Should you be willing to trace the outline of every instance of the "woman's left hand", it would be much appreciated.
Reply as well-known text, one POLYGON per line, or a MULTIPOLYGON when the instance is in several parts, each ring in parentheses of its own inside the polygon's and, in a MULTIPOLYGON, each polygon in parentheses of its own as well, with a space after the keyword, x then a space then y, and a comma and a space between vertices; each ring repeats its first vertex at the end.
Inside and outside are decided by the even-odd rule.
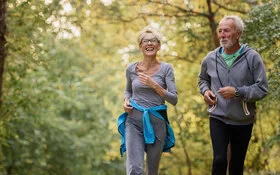
POLYGON ((158 95, 159 94, 160 96, 164 96, 165 94, 165 90, 156 82, 151 78, 152 77, 148 75, 143 73, 138 73, 139 81, 144 84, 154 89, 158 95))
POLYGON ((154 88, 156 82, 148 75, 143 73, 138 73, 138 77, 140 82, 144 84, 153 88, 154 88))

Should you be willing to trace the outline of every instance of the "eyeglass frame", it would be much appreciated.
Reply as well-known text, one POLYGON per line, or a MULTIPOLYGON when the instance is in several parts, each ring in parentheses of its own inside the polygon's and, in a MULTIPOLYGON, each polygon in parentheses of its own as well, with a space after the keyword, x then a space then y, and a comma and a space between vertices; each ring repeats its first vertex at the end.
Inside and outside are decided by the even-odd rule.
POLYGON ((146 45, 147 44, 150 42, 153 44, 159 43, 159 40, 156 38, 153 38, 149 39, 144 39, 140 42, 146 45))

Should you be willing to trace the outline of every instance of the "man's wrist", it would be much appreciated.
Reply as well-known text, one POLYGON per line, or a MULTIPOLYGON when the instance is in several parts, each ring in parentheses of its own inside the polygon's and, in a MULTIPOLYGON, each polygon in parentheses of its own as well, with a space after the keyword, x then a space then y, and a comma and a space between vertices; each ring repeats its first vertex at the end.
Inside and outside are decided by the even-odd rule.
POLYGON ((235 88, 234 96, 237 97, 239 97, 240 96, 239 89, 237 88, 235 88))
POLYGON ((210 91, 210 89, 208 89, 204 91, 202 95, 204 96, 207 91, 210 91))
POLYGON ((157 89, 158 85, 157 87, 158 84, 154 82, 153 84, 152 82, 152 87, 153 89, 157 89))

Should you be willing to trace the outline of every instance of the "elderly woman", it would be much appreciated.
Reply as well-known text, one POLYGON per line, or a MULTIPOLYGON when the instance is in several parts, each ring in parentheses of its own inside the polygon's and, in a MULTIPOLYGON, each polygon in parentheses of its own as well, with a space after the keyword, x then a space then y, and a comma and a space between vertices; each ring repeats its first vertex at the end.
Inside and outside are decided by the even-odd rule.
POLYGON ((143 175, 143 170, 144 154, 146 151, 146 174, 151 175, 158 175, 158 170, 162 152, 168 152, 174 146, 175 142, 174 134, 169 124, 167 117, 165 101, 166 101, 175 106, 178 101, 173 69, 170 64, 160 61, 157 57, 157 53, 161 47, 161 35, 156 31, 149 27, 145 27, 140 33, 138 40, 139 47, 143 54, 143 60, 128 65, 126 72, 127 84, 126 82, 125 98, 123 106, 125 112, 118 119, 118 129, 122 136, 121 154, 127 151, 127 158, 126 163, 128 175, 143 175))

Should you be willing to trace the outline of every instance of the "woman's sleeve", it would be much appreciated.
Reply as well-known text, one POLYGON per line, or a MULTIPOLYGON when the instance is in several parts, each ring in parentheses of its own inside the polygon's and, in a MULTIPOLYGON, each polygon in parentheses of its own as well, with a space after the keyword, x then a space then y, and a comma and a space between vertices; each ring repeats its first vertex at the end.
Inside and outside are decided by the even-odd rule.
POLYGON ((126 69, 126 88, 124 94, 124 98, 131 98, 132 96, 132 84, 130 76, 129 65, 126 69))
POLYGON ((165 80, 167 88, 167 90, 165 90, 165 92, 164 99, 168 102, 173 105, 176 105, 178 101, 176 85, 175 81, 174 72, 172 67, 169 63, 166 71, 166 73, 165 80))

